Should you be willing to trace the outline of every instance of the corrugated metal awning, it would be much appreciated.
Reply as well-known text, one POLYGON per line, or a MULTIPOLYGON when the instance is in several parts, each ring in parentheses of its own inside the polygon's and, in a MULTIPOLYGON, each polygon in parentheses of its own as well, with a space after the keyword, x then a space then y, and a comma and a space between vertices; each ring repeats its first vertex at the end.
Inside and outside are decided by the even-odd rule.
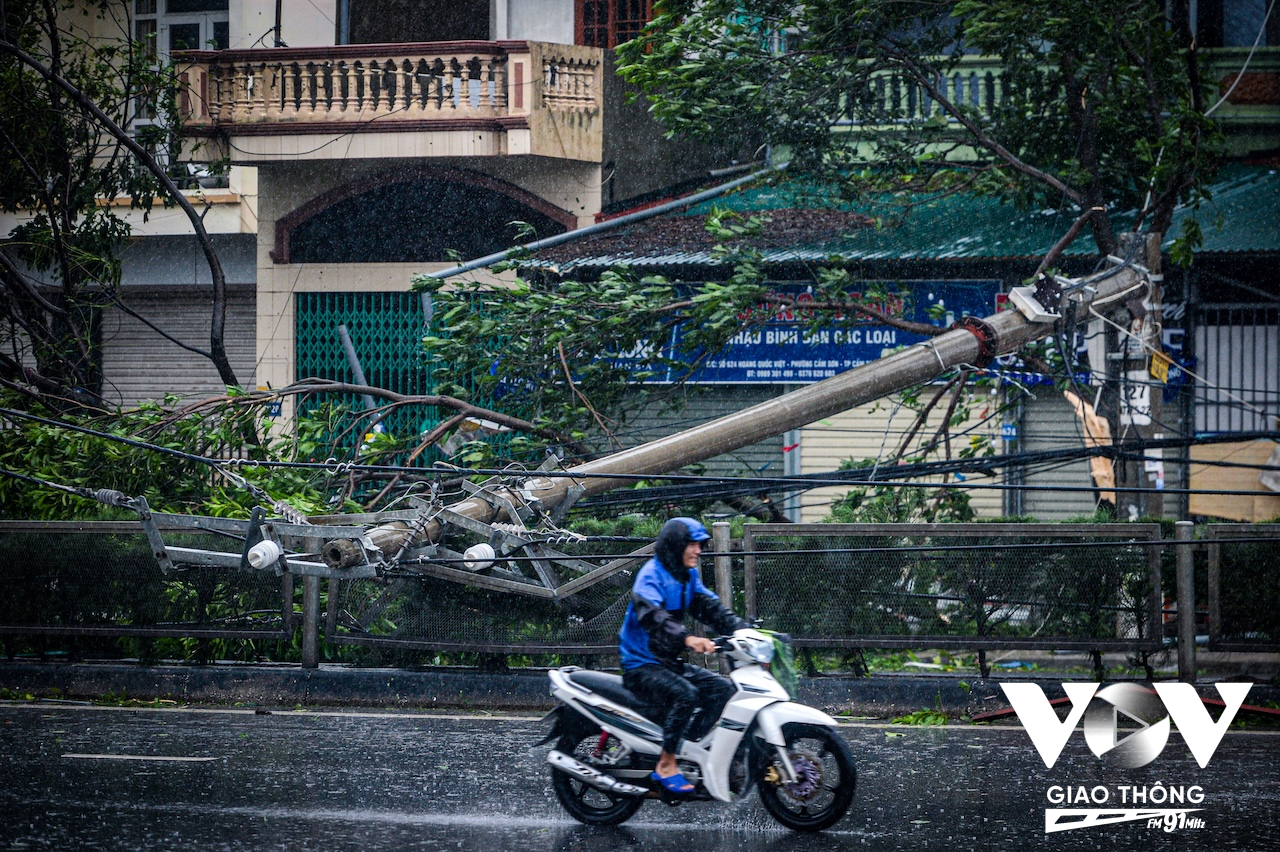
MULTIPOLYGON (((525 260, 524 264, 566 272, 575 268, 719 266, 729 261, 713 249, 718 240, 702 231, 701 220, 716 206, 785 220, 771 224, 760 238, 749 242, 767 264, 893 260, 995 260, 1043 257, 1070 224, 1072 213, 1052 210, 1020 211, 993 198, 959 194, 921 203, 899 225, 877 228, 850 207, 825 203, 821 190, 785 179, 744 190, 667 217, 536 254, 525 260)), ((1208 190, 1209 199, 1197 209, 1178 210, 1165 245, 1181 233, 1182 222, 1193 215, 1200 221, 1205 240, 1199 254, 1280 253, 1280 171, 1273 167, 1233 165, 1225 167, 1208 190)), ((1090 257, 1098 253, 1092 238, 1086 232, 1065 251, 1067 256, 1090 257)))

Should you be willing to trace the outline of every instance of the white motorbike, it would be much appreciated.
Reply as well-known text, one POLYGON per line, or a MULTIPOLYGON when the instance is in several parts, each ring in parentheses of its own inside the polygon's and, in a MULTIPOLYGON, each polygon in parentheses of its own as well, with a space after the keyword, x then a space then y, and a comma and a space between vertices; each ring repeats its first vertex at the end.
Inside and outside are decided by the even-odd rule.
POLYGON ((554 729, 542 742, 556 742, 547 757, 556 798, 574 818, 588 825, 619 825, 631 817, 649 798, 675 805, 692 800, 731 802, 757 785, 764 808, 782 825, 801 831, 820 831, 840 820, 853 800, 856 781, 855 763, 831 716, 795 701, 779 680, 794 685, 794 666, 786 637, 746 627, 716 641, 718 652, 728 660, 736 690, 715 722, 695 718, 677 756, 681 772, 696 789, 686 796, 668 793, 650 777, 661 751, 663 710, 647 705, 623 687, 621 676, 569 666, 550 671, 551 694, 561 702, 546 718, 554 718, 554 729))

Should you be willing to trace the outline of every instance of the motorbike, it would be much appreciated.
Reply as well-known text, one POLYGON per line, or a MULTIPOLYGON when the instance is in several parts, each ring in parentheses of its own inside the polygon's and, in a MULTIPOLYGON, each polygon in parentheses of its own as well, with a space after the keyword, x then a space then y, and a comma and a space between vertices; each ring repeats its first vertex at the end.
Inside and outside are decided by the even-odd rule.
POLYGON ((696 787, 690 794, 671 794, 651 777, 661 751, 663 709, 647 705, 624 687, 620 675, 568 666, 550 670, 551 693, 560 703, 545 717, 554 723, 550 734, 539 744, 555 743, 547 757, 555 797, 571 816, 587 825, 619 825, 632 817, 651 798, 675 806, 691 801, 732 801, 746 796, 754 785, 767 812, 782 825, 797 831, 821 831, 842 818, 853 800, 856 783, 855 763, 831 716, 793 700, 795 672, 788 636, 746 627, 715 641, 718 655, 728 661, 729 677, 736 688, 717 719, 694 718, 676 756, 682 775, 696 787))

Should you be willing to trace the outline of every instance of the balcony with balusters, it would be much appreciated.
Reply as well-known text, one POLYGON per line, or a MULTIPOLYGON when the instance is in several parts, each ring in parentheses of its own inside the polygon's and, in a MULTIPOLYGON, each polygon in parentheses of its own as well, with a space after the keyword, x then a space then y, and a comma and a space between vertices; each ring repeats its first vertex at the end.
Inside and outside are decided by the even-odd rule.
POLYGON ((205 138, 201 160, 225 156, 235 163, 250 165, 275 161, 382 158, 481 157, 530 155, 589 162, 601 160, 602 51, 596 48, 525 41, 493 41, 181 52, 176 57, 186 89, 179 105, 185 135, 205 138))
MULTIPOLYGON (((1204 51, 1201 75, 1206 87, 1206 105, 1227 134, 1228 156, 1243 157, 1258 151, 1274 151, 1280 127, 1280 47, 1264 47, 1251 53, 1247 48, 1217 48, 1204 51)), ((840 123, 845 127, 870 125, 885 128, 906 123, 939 120, 953 125, 957 120, 919 83, 888 73, 876 78, 860 119, 840 123)), ((967 55, 934 81, 935 88, 949 100, 982 118, 1007 97, 998 57, 967 55)))

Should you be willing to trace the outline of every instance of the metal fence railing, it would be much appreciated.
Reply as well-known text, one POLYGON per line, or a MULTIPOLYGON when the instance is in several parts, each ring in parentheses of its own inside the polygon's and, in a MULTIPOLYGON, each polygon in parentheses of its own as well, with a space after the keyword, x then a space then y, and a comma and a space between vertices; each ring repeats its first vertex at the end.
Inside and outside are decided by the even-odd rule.
MULTIPOLYGON (((728 526, 716 525, 722 552, 703 567, 708 582, 729 583, 735 608, 770 628, 791 633, 800 648, 1034 649, 1152 652, 1190 634, 1175 629, 1175 598, 1207 623, 1210 650, 1280 651, 1280 525, 1215 525, 1198 527, 1199 542, 1162 537, 1159 524, 747 524, 742 538, 725 548, 728 526), (1174 572, 1174 564, 1191 565, 1194 550, 1200 568, 1174 572), (1175 591, 1175 574, 1188 579, 1175 591)), ((298 645, 322 640, 331 657, 358 648, 513 655, 613 655, 634 571, 648 555, 632 541, 594 540, 565 545, 582 575, 535 594, 515 594, 498 578, 440 570, 322 580, 323 604, 305 606, 303 585, 289 572, 243 570, 244 522, 155 515, 173 566, 164 572, 139 522, 0 522, 0 641, 7 653, 136 646, 142 641, 173 639, 227 643, 211 652, 232 659, 254 659, 242 648, 270 640, 298 645), (184 548, 226 553, 213 564, 183 565, 184 548)))
POLYGON ((792 634, 800 647, 913 647, 986 649, 995 648, 1111 650, 1154 650, 1160 647, 1161 536, 1158 524, 1053 525, 1049 524, 761 524, 744 528, 744 594, 747 613, 792 634))
POLYGON ((1204 529, 1208 552, 1206 582, 1209 649, 1217 651, 1280 651, 1280 524, 1209 524, 1204 529))
MULTIPOLYGON (((0 530, 0 637, 44 637, 46 647, 56 637, 72 638, 87 646, 115 639, 280 640, 290 636, 292 628, 292 577, 222 568, 176 566, 166 573, 161 568, 139 522, 31 522, 3 521, 0 530)), ((221 535, 159 525, 169 546, 240 552, 240 542, 221 535)))

